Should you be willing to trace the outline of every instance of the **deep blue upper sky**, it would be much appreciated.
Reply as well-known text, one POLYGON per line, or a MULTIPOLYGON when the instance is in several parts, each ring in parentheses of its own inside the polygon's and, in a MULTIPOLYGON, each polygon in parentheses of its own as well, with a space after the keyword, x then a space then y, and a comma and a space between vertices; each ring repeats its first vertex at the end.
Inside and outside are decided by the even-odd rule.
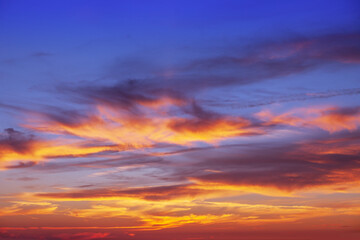
MULTIPOLYGON (((31 102, 44 103, 45 98, 47 103, 56 102, 57 96, 53 91, 60 84, 66 83, 93 82, 104 84, 115 81, 121 81, 131 78, 144 78, 152 76, 154 72, 170 72, 179 65, 201 58, 228 55, 235 56, 245 50, 248 44, 270 41, 282 41, 296 37, 313 37, 335 33, 352 32, 360 28, 359 1, 324 1, 320 0, 306 1, 105 1, 13 1, 1 0, 0 5, 0 84, 0 102, 4 103, 23 104, 31 102)), ((329 78, 336 78, 337 74, 343 78, 345 72, 329 73, 328 69, 316 69, 313 75, 299 76, 303 80, 281 82, 281 91, 287 91, 292 87, 306 86, 307 78, 320 91, 339 87, 346 88, 355 85, 358 71, 346 70, 347 86, 343 82, 331 81, 328 86, 324 86, 324 81, 329 82, 329 78)), ((262 83, 261 88, 279 88, 272 84, 262 83)), ((1 116, 2 120, 7 122, 8 116, 1 116)))

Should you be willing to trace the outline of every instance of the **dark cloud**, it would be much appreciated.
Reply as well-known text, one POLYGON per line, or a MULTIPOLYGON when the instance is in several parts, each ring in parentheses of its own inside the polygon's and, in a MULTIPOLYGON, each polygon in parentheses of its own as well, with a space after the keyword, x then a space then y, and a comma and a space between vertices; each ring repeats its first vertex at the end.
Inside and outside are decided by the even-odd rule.
MULTIPOLYGON (((209 58, 196 59, 176 66, 169 69, 165 68, 162 74, 153 74, 160 72, 157 67, 151 68, 149 63, 144 69, 146 77, 141 78, 137 81, 141 83, 143 89, 149 87, 154 91, 161 89, 164 91, 174 90, 190 97, 198 91, 210 88, 239 85, 243 85, 304 72, 332 63, 353 64, 360 64, 360 47, 358 43, 360 40, 360 32, 351 32, 349 33, 340 33, 317 36, 307 37, 296 36, 296 37, 265 41, 234 48, 227 51, 228 53, 213 55, 209 54, 209 58), (172 74, 164 74, 170 71, 172 74)), ((125 104, 124 97, 128 100, 152 101, 152 99, 138 94, 131 96, 124 93, 125 90, 129 95, 137 86, 123 86, 116 84, 114 91, 102 89, 111 96, 116 92, 117 100, 125 104)), ((113 69, 135 68, 139 71, 138 64, 145 65, 143 61, 131 61, 124 65, 123 61, 117 60, 105 76, 108 78, 124 81, 123 76, 113 69)), ((97 94, 90 94, 88 97, 96 98, 97 94)), ((89 89, 89 93, 93 92, 89 89)))
MULTIPOLYGON (((126 155, 122 157, 113 158, 97 159, 98 160, 83 159, 75 160, 71 162, 46 162, 33 168, 32 170, 37 171, 58 172, 62 172, 77 171, 89 169, 103 169, 110 168, 125 167, 137 165, 155 166, 167 164, 168 162, 163 159, 164 158, 153 156, 150 154, 133 154, 129 155, 126 155)), ((92 156, 86 155, 87 158, 92 156)))
POLYGON ((94 187, 94 185, 92 184, 87 184, 78 186, 76 187, 80 188, 85 188, 94 187))
POLYGON ((132 188, 128 188, 124 190, 116 190, 107 188, 86 190, 74 192, 56 193, 40 193, 36 195, 39 197, 52 198, 56 199, 67 198, 79 199, 86 198, 100 198, 123 197, 130 197, 139 198, 151 201, 155 201, 168 200, 177 198, 190 197, 194 197, 198 195, 203 194, 210 191, 193 188, 190 187, 193 185, 185 184, 180 185, 174 185, 166 186, 150 187, 132 188))
MULTIPOLYGON (((323 185, 328 185, 358 181, 357 170, 360 166, 360 148, 352 152, 341 151, 342 147, 352 145, 354 140, 342 140, 335 144, 329 145, 329 143, 320 141, 297 144, 291 144, 279 147, 258 147, 262 150, 256 150, 227 153, 217 157, 209 157, 216 154, 216 152, 203 153, 206 159, 197 166, 202 169, 207 168, 215 170, 214 172, 199 171, 193 174, 193 178, 202 181, 235 185, 254 186, 273 187, 285 190, 293 190, 323 185), (338 152, 333 152, 337 148, 338 152)), ((360 143, 360 139, 357 139, 356 144, 360 143)))
POLYGON ((54 122, 67 126, 70 126, 75 127, 82 124, 82 123, 87 121, 92 117, 85 113, 81 111, 75 110, 69 110, 58 107, 52 106, 46 106, 44 110, 35 113, 43 115, 41 117, 45 117, 47 121, 54 122))
POLYGON ((360 95, 360 88, 352 88, 350 89, 343 89, 331 90, 319 92, 307 92, 292 94, 285 95, 281 95, 278 93, 272 93, 273 96, 267 97, 262 100, 255 101, 251 101, 229 100, 221 101, 210 99, 204 99, 200 101, 202 103, 208 106, 213 107, 222 107, 229 106, 233 108, 248 108, 264 106, 279 103, 283 103, 305 101, 317 99, 323 99, 335 97, 339 96, 354 95, 360 95))
POLYGON ((248 127, 250 124, 247 119, 239 118, 231 118, 217 113, 212 111, 206 110, 201 106, 193 100, 190 104, 187 105, 182 109, 184 113, 189 114, 192 118, 176 118, 169 122, 168 127, 179 133, 190 131, 188 132, 199 132, 206 131, 212 129, 218 125, 224 124, 232 126, 241 128, 248 127))
POLYGON ((155 86, 150 82, 140 81, 135 79, 133 80, 128 80, 124 82, 119 82, 111 86, 81 86, 76 88, 60 87, 59 89, 71 95, 73 99, 81 103, 92 104, 96 104, 101 103, 109 106, 126 110, 134 114, 139 114, 139 106, 149 105, 158 103, 163 98, 169 98, 175 101, 181 102, 185 99, 180 93, 173 89, 167 88, 163 88, 160 86, 155 86))
POLYGON ((25 168, 32 167, 37 164, 37 163, 33 161, 30 161, 26 162, 20 162, 15 165, 11 165, 4 167, 7 169, 12 169, 25 168))
POLYGON ((34 142, 36 141, 34 135, 30 135, 17 131, 12 128, 9 128, 4 130, 4 131, 0 136, 0 156, 8 151, 12 151, 21 154, 31 152, 33 147, 34 142))
POLYGON ((355 116, 359 114, 360 112, 360 107, 345 107, 341 108, 337 108, 331 109, 323 113, 325 115, 334 115, 345 118, 348 117, 355 116))
POLYGON ((241 85, 265 80, 276 77, 280 77, 303 72, 308 71, 332 62, 349 63, 357 64, 360 63, 360 47, 358 43, 360 40, 360 32, 355 33, 350 33, 332 34, 321 36, 304 38, 300 37, 284 40, 279 40, 259 43, 251 45, 240 51, 235 51, 232 56, 228 55, 218 56, 212 58, 196 60, 181 69, 182 71, 200 74, 199 82, 192 81, 194 90, 198 87, 216 87, 234 85, 241 85), (202 72, 211 73, 208 81, 201 83, 202 72), (224 79, 212 77, 220 74, 225 77, 224 79), (231 76, 237 76, 232 79, 231 76))
POLYGON ((38 178, 30 177, 20 177, 22 178, 18 178, 15 180, 22 181, 31 181, 38 180, 38 178))
POLYGON ((299 143, 256 143, 241 145, 234 145, 182 151, 175 156, 181 159, 192 159, 191 163, 186 163, 178 164, 176 168, 163 166, 163 171, 169 173, 165 176, 160 178, 165 181, 185 181, 190 179, 207 183, 217 183, 244 186, 255 186, 275 188, 287 191, 291 191, 322 186, 329 186, 350 183, 354 183, 359 181, 358 172, 360 165, 360 138, 358 132, 341 132, 332 136, 326 134, 316 140, 303 141, 299 143))

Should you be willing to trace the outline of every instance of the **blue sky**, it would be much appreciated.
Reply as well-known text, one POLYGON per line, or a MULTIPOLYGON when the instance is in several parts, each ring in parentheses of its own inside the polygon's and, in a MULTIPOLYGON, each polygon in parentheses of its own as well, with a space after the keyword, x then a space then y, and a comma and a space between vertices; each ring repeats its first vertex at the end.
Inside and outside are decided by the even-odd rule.
POLYGON ((315 36, 330 32, 351 31, 359 27, 358 5, 357 1, 227 1, 223 2, 217 1, 109 1, 105 3, 98 1, 74 1, 70 4, 66 1, 1 1, 1 47, 2 57, 1 80, 3 84, 1 91, 2 101, 7 101, 4 96, 15 99, 19 96, 25 97, 35 93, 28 90, 32 87, 49 89, 59 82, 94 81, 102 78, 107 67, 111 66, 115 60, 137 60, 165 67, 175 65, 182 61, 200 58, 208 55, 212 56, 221 55, 225 51, 232 51, 231 47, 238 48, 244 46, 250 42, 268 39, 286 38, 290 36, 315 36))

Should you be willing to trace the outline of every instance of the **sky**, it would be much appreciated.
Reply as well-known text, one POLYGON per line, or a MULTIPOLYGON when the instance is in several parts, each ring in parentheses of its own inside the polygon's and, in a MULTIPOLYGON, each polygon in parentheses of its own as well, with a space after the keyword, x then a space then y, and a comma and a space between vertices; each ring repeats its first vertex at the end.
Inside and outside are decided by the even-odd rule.
POLYGON ((221 240, 317 240, 360 239, 360 2, 356 0, 269 1, 251 0, 134 1, 66 0, 0 0, 0 239, 33 240, 85 240, 89 239, 180 240, 208 239, 221 240))

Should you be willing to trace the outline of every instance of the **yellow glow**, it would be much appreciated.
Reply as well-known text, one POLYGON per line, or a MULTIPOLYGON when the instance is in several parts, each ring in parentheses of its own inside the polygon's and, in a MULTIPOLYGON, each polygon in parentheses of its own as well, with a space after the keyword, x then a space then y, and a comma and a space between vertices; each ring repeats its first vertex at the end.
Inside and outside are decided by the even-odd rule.
POLYGON ((35 202, 17 201, 13 201, 11 206, 8 207, 0 208, 0 216, 6 216, 27 215, 32 215, 49 214, 53 214, 55 210, 56 210, 58 206, 48 202, 35 202))
POLYGON ((65 133, 75 135, 87 139, 92 139, 109 141, 115 144, 132 148, 141 148, 150 146, 157 142, 164 142, 178 144, 188 144, 192 142, 201 141, 212 143, 225 138, 257 132, 260 130, 246 129, 250 123, 244 119, 238 118, 229 118, 207 121, 203 123, 198 123, 192 119, 175 117, 169 116, 157 108, 147 108, 147 115, 140 117, 134 117, 123 114, 107 106, 98 106, 96 115, 91 116, 85 121, 76 125, 67 125, 56 122, 46 121, 40 117, 29 119, 29 123, 25 126, 36 130, 59 134, 65 133))

